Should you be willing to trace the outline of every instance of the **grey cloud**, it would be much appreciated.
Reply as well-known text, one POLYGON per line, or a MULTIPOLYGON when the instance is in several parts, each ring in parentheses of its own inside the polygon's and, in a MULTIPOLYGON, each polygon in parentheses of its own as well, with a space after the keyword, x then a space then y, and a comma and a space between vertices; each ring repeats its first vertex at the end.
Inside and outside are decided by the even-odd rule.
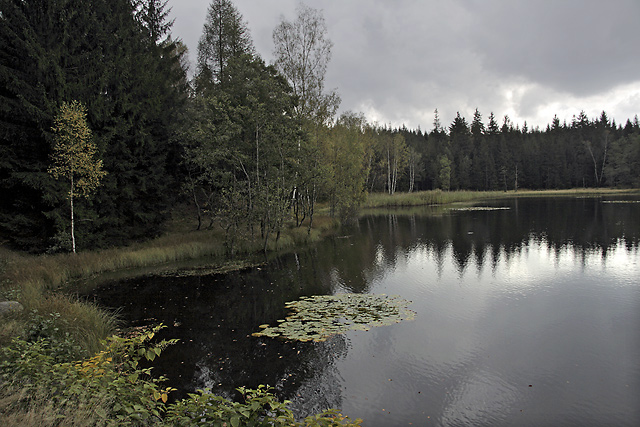
MULTIPOLYGON (((334 48, 326 79, 327 89, 337 88, 342 100, 342 111, 371 108, 379 112, 381 122, 431 129, 434 109, 438 107, 443 125, 450 123, 458 111, 470 120, 475 108, 479 108, 485 120, 492 110, 498 118, 509 113, 516 122, 544 126, 551 121, 547 107, 573 99, 576 105, 562 105, 567 111, 593 108, 619 114, 618 121, 631 117, 640 110, 637 97, 640 92, 640 56, 637 52, 640 35, 640 2, 636 0, 548 0, 526 1, 470 0, 431 1, 411 0, 307 0, 306 4, 323 11, 334 48), (610 93, 626 84, 637 95, 605 102, 595 107, 587 104, 599 94, 610 93), (510 99, 505 92, 515 88, 517 93, 510 99)), ((236 0, 235 4, 248 23, 258 53, 269 63, 272 59, 273 44, 270 35, 282 16, 292 20, 295 16, 296 0, 236 0)), ((192 15, 187 27, 177 17, 174 29, 188 44, 194 58, 208 0, 170 0, 170 4, 183 15, 195 13, 188 10, 188 4, 202 9, 201 23, 196 25, 192 15)))
POLYGON ((639 81, 640 55, 636 54, 640 37, 640 26, 636 25, 640 17, 640 1, 626 0, 606 2, 590 0, 577 0, 567 1, 548 0, 532 2, 469 2, 479 24, 469 29, 470 39, 483 58, 483 64, 498 74, 523 76, 531 81, 580 96, 588 95, 612 88, 621 84, 639 81))

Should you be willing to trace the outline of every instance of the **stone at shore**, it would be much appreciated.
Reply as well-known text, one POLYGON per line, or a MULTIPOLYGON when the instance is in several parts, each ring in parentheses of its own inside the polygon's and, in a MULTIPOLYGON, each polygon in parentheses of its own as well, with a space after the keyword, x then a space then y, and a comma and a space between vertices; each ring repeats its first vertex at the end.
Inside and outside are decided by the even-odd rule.
POLYGON ((2 301, 4 302, 0 302, 0 315, 2 315, 21 312, 24 308, 19 302, 15 301, 2 301))

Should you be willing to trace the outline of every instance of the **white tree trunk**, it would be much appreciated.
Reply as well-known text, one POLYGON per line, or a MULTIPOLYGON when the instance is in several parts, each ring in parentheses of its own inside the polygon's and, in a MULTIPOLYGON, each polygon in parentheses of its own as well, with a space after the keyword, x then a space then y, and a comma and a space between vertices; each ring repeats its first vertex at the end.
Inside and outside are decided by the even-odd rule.
POLYGON ((74 215, 73 195, 74 191, 74 186, 73 177, 71 177, 70 203, 70 211, 71 211, 70 215, 71 219, 71 229, 72 247, 72 251, 75 255, 76 251, 75 232, 74 215))

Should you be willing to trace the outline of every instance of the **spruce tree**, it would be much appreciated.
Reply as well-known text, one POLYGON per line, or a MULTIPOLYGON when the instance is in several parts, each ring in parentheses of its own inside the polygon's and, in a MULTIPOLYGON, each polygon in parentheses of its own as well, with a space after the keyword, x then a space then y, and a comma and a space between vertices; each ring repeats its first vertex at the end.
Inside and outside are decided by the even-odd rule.
MULTIPOLYGON (((159 39, 140 22, 139 13, 128 0, 0 0, 2 23, 0 27, 0 148, 0 190, 3 202, 0 214, 0 227, 15 244, 37 250, 46 249, 52 237, 65 226, 61 201, 67 192, 46 173, 53 144, 51 129, 57 108, 64 100, 77 99, 87 106, 87 120, 108 174, 91 205, 78 206, 87 220, 77 232, 92 237, 81 241, 87 245, 122 243, 129 239, 157 233, 173 195, 168 190, 174 180, 167 154, 176 151, 172 142, 173 124, 185 98, 184 75, 181 69, 175 43, 166 38, 159 39)), ((151 24, 162 30, 164 23, 151 20, 151 24)))
POLYGON ((211 88, 212 84, 221 82, 223 78, 223 70, 231 58, 246 54, 253 55, 255 50, 246 24, 231 0, 212 0, 207 12, 202 34, 198 44, 196 86, 201 91, 211 88))

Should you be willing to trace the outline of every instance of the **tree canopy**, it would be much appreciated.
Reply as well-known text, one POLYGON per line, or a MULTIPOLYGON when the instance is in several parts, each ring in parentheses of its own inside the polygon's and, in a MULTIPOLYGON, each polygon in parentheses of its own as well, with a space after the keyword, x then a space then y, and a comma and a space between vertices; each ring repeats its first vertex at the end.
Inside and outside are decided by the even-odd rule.
POLYGON ((49 247, 60 228, 61 204, 57 201, 67 193, 47 174, 53 145, 52 125, 59 105, 76 99, 87 107, 87 122, 93 133, 93 138, 108 173, 92 204, 78 206, 87 220, 78 232, 87 236, 81 240, 88 246, 122 243, 132 238, 157 234, 173 196, 168 189, 176 174, 171 162, 173 125, 186 95, 184 84, 186 80, 174 42, 160 36, 167 30, 164 13, 142 14, 153 6, 161 12, 165 3, 154 0, 139 1, 133 4, 127 0, 1 0, 2 23, 0 30, 0 151, 3 160, 0 165, 0 186, 3 202, 0 212, 0 227, 17 246, 40 250, 49 247))
POLYGON ((92 135, 86 121, 86 108, 76 100, 70 103, 63 103, 58 114, 55 118, 53 129, 55 142, 51 156, 52 164, 48 171, 55 179, 64 178, 69 182, 69 190, 68 197, 70 204, 71 241, 72 251, 76 252, 74 209, 74 196, 87 197, 97 189, 101 180, 106 174, 102 169, 102 160, 96 158, 96 147, 92 140, 92 135))
POLYGON ((508 116, 485 116, 477 108, 470 122, 459 112, 448 126, 436 111, 431 132, 369 123, 361 113, 348 112, 335 119, 340 100, 337 91, 325 89, 325 75, 330 63, 332 44, 322 12, 301 4, 293 21, 282 18, 273 32, 275 64, 269 66, 256 54, 247 25, 231 0, 211 0, 199 44, 195 76, 189 81, 187 47, 172 35, 167 0, 0 0, 0 215, 0 234, 16 246, 35 251, 55 250, 68 227, 68 194, 82 188, 82 178, 74 177, 73 188, 58 181, 64 160, 75 156, 60 150, 59 108, 77 101, 87 109, 84 121, 92 136, 77 129, 77 141, 89 141, 87 159, 100 159, 105 173, 90 199, 76 199, 73 208, 83 220, 73 230, 81 247, 100 247, 121 244, 159 234, 175 202, 192 203, 197 214, 196 228, 220 226, 226 231, 229 251, 240 234, 274 240, 287 222, 312 228, 316 202, 325 201, 334 215, 343 219, 354 215, 367 193, 425 190, 494 190, 618 186, 640 186, 640 126, 636 117, 619 126, 605 112, 591 119, 583 111, 569 123, 561 123, 556 115, 545 129, 514 124, 508 116))

